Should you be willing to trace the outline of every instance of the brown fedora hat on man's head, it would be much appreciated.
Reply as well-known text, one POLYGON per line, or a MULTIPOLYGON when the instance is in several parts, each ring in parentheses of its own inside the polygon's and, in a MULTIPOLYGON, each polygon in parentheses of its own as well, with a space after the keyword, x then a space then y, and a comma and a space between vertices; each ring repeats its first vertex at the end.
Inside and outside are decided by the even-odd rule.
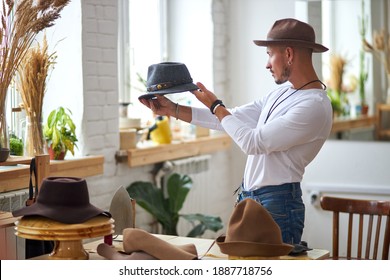
POLYGON ((90 203, 87 185, 85 179, 74 177, 48 177, 43 180, 36 202, 30 206, 19 209, 12 212, 13 216, 31 216, 36 215, 48 218, 62 223, 71 224, 82 223, 98 215, 104 215, 111 218, 111 214, 96 207, 90 203))
POLYGON ((266 40, 254 40, 254 43, 259 46, 268 46, 277 45, 294 46, 312 49, 314 53, 315 52, 325 52, 329 49, 324 46, 315 42, 315 34, 314 30, 312 26, 304 22, 291 18, 287 18, 285 19, 277 20, 272 27, 269 32, 266 40))
POLYGON ((147 89, 148 93, 140 96, 139 99, 148 99, 152 98, 156 95, 163 95, 167 94, 184 92, 189 91, 193 91, 199 88, 194 84, 189 71, 185 64, 178 62, 163 62, 161 63, 155 64, 148 66, 147 89))
POLYGON ((274 258, 289 254, 293 250, 294 246, 289 244, 283 243, 282 239, 281 230, 268 211, 261 205, 252 199, 248 198, 237 204, 230 218, 227 230, 226 236, 222 236, 217 238, 216 242, 219 247, 221 252, 228 255, 229 258, 246 257, 259 257, 274 258))

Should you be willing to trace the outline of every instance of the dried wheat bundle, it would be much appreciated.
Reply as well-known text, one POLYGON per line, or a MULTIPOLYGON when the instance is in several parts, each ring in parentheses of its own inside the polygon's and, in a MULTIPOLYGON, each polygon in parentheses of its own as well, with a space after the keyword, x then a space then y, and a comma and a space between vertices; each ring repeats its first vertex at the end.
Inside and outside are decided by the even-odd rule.
POLYGON ((379 32, 378 31, 374 31, 373 36, 373 44, 368 43, 367 39, 363 39, 363 44, 364 50, 373 53, 376 58, 382 63, 385 68, 387 74, 390 82, 390 34, 386 33, 385 30, 383 30, 379 32))
POLYGON ((60 18, 60 13, 65 6, 71 1, 69 0, 20 0, 16 1, 10 0, 3 0, 0 9, 1 16, 0 31, 0 110, 4 110, 7 90, 17 69, 33 42, 37 34, 44 29, 53 25, 56 19, 60 18))
POLYGON ((49 54, 46 37, 44 37, 42 45, 38 44, 36 48, 30 48, 24 58, 21 62, 18 69, 17 89, 22 97, 23 107, 25 109, 27 118, 25 149, 25 155, 32 156, 45 153, 45 142, 43 137, 42 122, 42 113, 43 101, 46 90, 47 79, 50 71, 55 63, 56 56, 55 52, 49 54))
POLYGON ((334 90, 340 93, 342 89, 343 80, 344 68, 346 64, 346 60, 341 56, 339 55, 333 54, 330 59, 331 76, 330 79, 330 87, 334 90))

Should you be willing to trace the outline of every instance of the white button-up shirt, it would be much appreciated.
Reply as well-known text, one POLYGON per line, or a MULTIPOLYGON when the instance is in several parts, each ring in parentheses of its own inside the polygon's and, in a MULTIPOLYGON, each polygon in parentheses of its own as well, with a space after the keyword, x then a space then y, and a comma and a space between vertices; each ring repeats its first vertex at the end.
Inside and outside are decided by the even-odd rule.
POLYGON ((229 110, 232 115, 225 116, 221 122, 206 108, 192 108, 192 124, 198 125, 212 129, 225 131, 247 156, 247 160, 243 177, 245 190, 252 191, 264 186, 295 182, 301 182, 306 167, 316 156, 330 133, 332 125, 332 110, 330 101, 325 90, 317 89, 298 90, 293 94, 295 90, 290 85, 280 87, 257 101, 238 107, 229 110), (268 119, 265 123, 268 114, 268 119))

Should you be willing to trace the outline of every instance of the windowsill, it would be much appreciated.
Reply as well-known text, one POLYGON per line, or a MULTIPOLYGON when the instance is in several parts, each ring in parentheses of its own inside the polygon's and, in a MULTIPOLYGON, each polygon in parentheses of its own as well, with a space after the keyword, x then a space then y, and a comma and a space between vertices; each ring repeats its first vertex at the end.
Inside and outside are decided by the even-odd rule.
MULTIPOLYGON (((85 157, 60 160, 51 160, 48 171, 48 176, 59 176, 82 177, 82 178, 97 175, 103 174, 104 156, 85 156, 85 157)), ((0 193, 27 188, 29 184, 30 173, 29 172, 31 158, 25 157, 16 157, 10 156, 10 158, 5 162, 0 163, 1 168, 0 169, 0 193)))
POLYGON ((157 163, 165 161, 206 154, 229 149, 231 146, 231 140, 229 136, 225 134, 219 134, 211 136, 201 137, 191 140, 187 140, 176 143, 159 145, 151 147, 130 149, 126 151, 118 151, 116 154, 117 161, 122 162, 127 161, 128 167, 137 167, 157 163))

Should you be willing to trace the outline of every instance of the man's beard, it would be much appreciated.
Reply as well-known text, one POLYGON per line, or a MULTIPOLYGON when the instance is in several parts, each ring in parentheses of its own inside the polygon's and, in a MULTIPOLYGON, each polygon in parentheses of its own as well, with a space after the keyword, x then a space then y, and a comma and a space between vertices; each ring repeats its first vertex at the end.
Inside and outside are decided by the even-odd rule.
POLYGON ((282 84, 286 82, 290 76, 291 71, 289 66, 285 66, 281 76, 280 78, 275 80, 275 83, 279 85, 282 84))

